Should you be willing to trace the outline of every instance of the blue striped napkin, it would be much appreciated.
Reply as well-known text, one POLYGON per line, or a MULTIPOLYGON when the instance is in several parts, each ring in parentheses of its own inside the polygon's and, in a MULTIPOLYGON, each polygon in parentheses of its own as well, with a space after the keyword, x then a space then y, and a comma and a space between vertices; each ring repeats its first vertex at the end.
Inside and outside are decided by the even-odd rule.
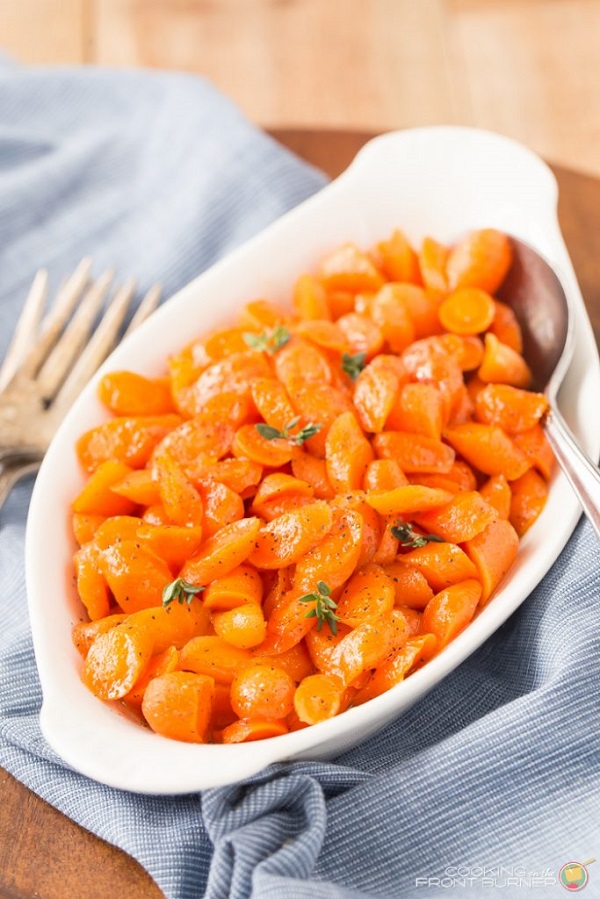
MULTIPOLYGON (((597 544, 589 525, 581 523, 559 561, 521 609, 479 650, 429 696, 370 741, 330 763, 280 764, 242 784, 183 797, 147 797, 110 790, 69 770, 44 743, 37 720, 41 698, 24 607, 23 540, 30 485, 14 492, 0 519, 0 764, 34 791, 88 829, 138 858, 170 899, 209 899, 353 897, 560 896, 568 862, 583 862, 600 853, 599 669, 597 544)), ((0 351, 4 349, 35 268, 45 264, 56 281, 84 255, 93 254, 98 268, 109 265, 140 278, 140 291, 158 279, 172 292, 216 259, 320 187, 325 180, 249 125, 225 99, 200 79, 176 75, 93 70, 0 68, 0 351)), ((590 867, 587 896, 600 896, 600 865, 590 867)))

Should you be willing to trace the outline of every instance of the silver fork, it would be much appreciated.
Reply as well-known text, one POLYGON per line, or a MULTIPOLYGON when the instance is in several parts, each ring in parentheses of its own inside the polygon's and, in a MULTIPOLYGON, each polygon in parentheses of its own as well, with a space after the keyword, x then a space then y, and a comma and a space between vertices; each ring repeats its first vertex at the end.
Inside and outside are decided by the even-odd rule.
MULTIPOLYGON (((121 328, 135 291, 135 281, 131 278, 114 291, 109 300, 105 302, 114 279, 114 272, 106 271, 95 281, 90 278, 91 260, 85 258, 63 284, 47 314, 42 318, 48 292, 48 276, 44 270, 36 274, 0 370, 0 509, 13 486, 23 477, 35 473, 60 422, 85 384, 103 361, 118 340, 121 328), (96 326, 103 304, 104 310, 96 326)), ((145 296, 133 316, 125 334, 135 329, 158 305, 161 289, 155 284, 145 296)))

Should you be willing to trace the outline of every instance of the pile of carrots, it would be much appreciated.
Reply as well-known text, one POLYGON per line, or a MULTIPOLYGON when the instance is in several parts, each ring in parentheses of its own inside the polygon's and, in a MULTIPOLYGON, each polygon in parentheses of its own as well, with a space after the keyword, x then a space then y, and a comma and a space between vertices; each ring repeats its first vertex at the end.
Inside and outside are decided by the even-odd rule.
POLYGON ((73 639, 83 657, 82 680, 98 698, 117 704, 162 736, 190 742, 241 742, 276 736, 323 721, 386 692, 445 648, 486 604, 514 562, 520 538, 544 508, 553 461, 541 424, 546 408, 545 396, 528 390, 532 376, 522 354, 522 332, 513 310, 495 297, 511 265, 511 240, 488 228, 471 233, 449 248, 428 237, 416 251, 399 229, 367 252, 350 242, 331 251, 313 273, 298 277, 288 309, 259 298, 245 305, 235 323, 199 337, 168 361, 168 375, 153 380, 130 372, 111 372, 101 380, 98 393, 113 417, 81 436, 76 453, 89 479, 72 505, 77 589, 87 617, 74 626, 73 639))

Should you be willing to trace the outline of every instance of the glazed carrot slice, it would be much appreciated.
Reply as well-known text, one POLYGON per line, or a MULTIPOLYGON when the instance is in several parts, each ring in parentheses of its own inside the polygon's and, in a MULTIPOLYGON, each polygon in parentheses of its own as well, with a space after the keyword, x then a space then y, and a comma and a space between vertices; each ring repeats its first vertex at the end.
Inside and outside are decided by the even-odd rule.
POLYGON ((501 383, 520 388, 527 388, 532 382, 532 373, 522 356, 506 344, 501 343, 493 333, 488 332, 485 336, 484 356, 478 371, 479 378, 484 382, 501 383))
POLYGON ((400 353, 415 340, 416 332, 412 317, 407 305, 404 300, 402 289, 397 289, 395 284, 386 284, 377 292, 372 301, 370 309, 371 318, 380 330, 385 340, 393 352, 400 353))
POLYGON ((402 564, 413 566, 424 576, 432 590, 437 593, 451 585, 478 576, 478 572, 469 556, 458 546, 453 543, 446 542, 442 543, 432 542, 414 549, 402 556, 402 564))
MULTIPOLYGON (((167 456, 179 466, 188 476, 193 477, 199 466, 199 459, 208 459, 212 464, 230 451, 234 433, 234 425, 229 421, 219 421, 201 414, 183 423, 171 431, 156 448, 153 454, 153 470, 163 457, 167 456)), ((152 473, 158 480, 158 469, 152 473)))
POLYGON ((360 705, 380 695, 399 683, 414 669, 424 662, 428 661, 435 653, 437 646, 437 638, 432 634, 422 634, 424 635, 409 638, 404 646, 398 650, 394 655, 375 670, 365 685, 358 691, 353 700, 354 705, 360 705))
POLYGON ((255 647, 262 643, 266 635, 266 622, 260 604, 247 603, 229 610, 213 613, 212 618, 213 626, 217 635, 230 644, 245 649, 255 647))
POLYGON ((254 487, 260 483, 264 468, 258 463, 249 460, 230 458, 214 463, 205 471, 205 476, 224 484, 236 493, 243 496, 248 489, 254 487))
POLYGON ((548 488, 543 478, 534 469, 530 469, 518 479, 511 483, 511 491, 512 495, 511 502, 509 520, 519 536, 521 538, 537 519, 543 510, 547 500, 548 488))
POLYGON ((261 604, 263 592, 263 585, 259 573, 251 566, 247 564, 242 564, 226 575, 214 579, 208 586, 203 594, 203 600, 204 606, 212 611, 226 611, 247 603, 261 604))
POLYGON ((352 311, 338 318, 337 324, 344 335, 349 346, 349 352, 353 354, 364 354, 367 360, 372 359, 383 347, 384 340, 382 332, 368 316, 352 311))
POLYGON ((204 513, 202 499, 198 491, 190 482, 183 471, 171 457, 165 454, 160 459, 158 466, 158 472, 159 490, 162 503, 168 516, 173 523, 182 526, 192 526, 200 529, 203 525, 204 513))
POLYGON ((291 475, 284 473, 274 473, 266 476, 261 483, 253 500, 253 507, 260 516, 263 504, 271 502, 276 499, 280 499, 290 497, 303 497, 312 498, 315 492, 313 487, 305 481, 291 475))
POLYGON ((198 743, 206 742, 208 727, 211 719, 214 690, 214 683, 210 677, 181 671, 173 671, 153 678, 149 683, 145 691, 142 703, 142 712, 149 725, 155 732, 167 737, 185 742, 198 743))
POLYGON ((87 543, 74 555, 74 563, 76 578, 77 592, 92 622, 109 614, 110 600, 107 581, 99 569, 100 559, 100 553, 97 547, 92 543, 87 543))
POLYGON ((120 543, 125 539, 132 540, 136 538, 138 529, 141 523, 139 518, 132 516, 113 516, 108 518, 99 526, 94 537, 94 543, 100 549, 107 549, 116 543, 120 543))
POLYGON ((163 588, 172 581, 172 573, 166 562, 145 547, 135 538, 116 543, 101 553, 99 563, 102 572, 116 601, 123 611, 128 613, 147 608, 161 605, 163 588))
MULTIPOLYGON (((397 639, 397 630, 388 616, 382 618, 364 621, 342 638, 335 648, 332 655, 332 663, 335 671, 341 679, 344 685, 350 685, 363 673, 378 666, 394 648, 394 643, 397 639)), ((405 637, 409 636, 406 631, 405 637)))
POLYGON ((337 494, 331 502, 332 509, 350 510, 359 514, 362 521, 362 527, 361 550, 357 564, 358 568, 373 561, 381 542, 382 534, 382 520, 375 510, 367 503, 365 494, 361 489, 337 494))
POLYGON ((326 292, 322 284, 314 276, 307 274, 303 274, 297 280, 294 286, 292 298, 293 307, 300 319, 307 321, 318 319, 331 319, 331 311, 328 301, 326 292))
POLYGON ((449 332, 460 335, 476 335, 487 330, 490 326, 493 320, 495 312, 494 300, 486 291, 473 287, 462 287, 452 292, 440 305, 438 311, 439 319, 444 328, 449 332))
POLYGON ((395 403, 390 410, 386 425, 388 430, 396 430, 417 433, 439 441, 441 437, 443 420, 444 405, 440 389, 433 384, 416 382, 403 385, 400 390, 395 403))
POLYGON ((482 594, 482 587, 478 580, 469 579, 453 585, 437 593, 429 602, 423 613, 421 626, 424 633, 432 633, 438 640, 438 649, 442 649, 462 631, 469 623, 473 617, 482 594))
POLYGON ((340 711, 343 685, 337 677, 321 674, 313 674, 303 679, 296 689, 294 696, 294 708, 299 719, 306 724, 315 724, 334 716, 340 711))
POLYGON ((257 717, 265 719, 283 719, 291 712, 296 685, 291 676, 276 664, 267 664, 263 662, 254 662, 236 673, 231 686, 231 701, 233 710, 240 718, 249 717, 257 717))
POLYGON ((490 332, 495 335, 500 342, 508 346, 519 354, 523 354, 523 340, 521 328, 514 312, 510 306, 498 300, 495 300, 495 310, 494 319, 490 327, 490 332))
POLYGON ((255 380, 251 388, 253 400, 261 416, 268 425, 281 430, 294 418, 295 412, 284 386, 274 378, 264 379, 255 380))
POLYGON ((293 457, 291 465, 293 473, 296 478, 309 484, 314 491, 315 497, 319 499, 331 499, 334 495, 334 491, 328 479, 326 464, 324 460, 316 458, 303 452, 300 452, 293 457))
POLYGON ((252 517, 242 519, 224 527, 205 542, 197 553, 186 562, 180 574, 183 579, 198 586, 206 585, 215 578, 228 574, 244 562, 252 551, 261 526, 260 518, 252 517))
POLYGON ((338 388, 321 384, 313 383, 305 386, 300 386, 295 389, 292 396, 292 401, 296 411, 307 422, 317 423, 321 426, 320 431, 303 444, 309 453, 324 459, 327 436, 330 426, 339 415, 354 410, 351 401, 347 393, 338 388))
POLYGON ((249 650, 233 646, 218 636, 200 635, 189 640, 181 650, 178 666, 181 670, 203 674, 213 678, 216 683, 231 684, 237 671, 248 666, 253 659, 249 650))
POLYGON ((128 626, 126 623, 111 629, 94 640, 87 654, 82 671, 82 682, 99 698, 105 700, 115 700, 123 698, 132 688, 144 671, 152 656, 153 646, 151 635, 145 628, 137 626, 128 626))
POLYGON ((201 498, 203 511, 202 528, 203 536, 207 538, 213 535, 224 526, 239 520, 245 516, 244 503, 242 497, 221 482, 207 479, 198 484, 198 492, 201 498))
POLYGON ((465 461, 458 459, 453 464, 449 470, 443 474, 412 474, 409 479, 410 483, 422 484, 424 486, 434 487, 452 492, 470 491, 477 489, 477 480, 472 468, 465 461))
POLYGON ((396 607, 408 607, 416 610, 422 611, 433 596, 434 592, 423 574, 418 567, 412 566, 404 562, 405 555, 384 565, 383 569, 392 582, 395 592, 395 598, 394 603, 396 607))
POLYGON ((343 622, 351 627, 356 627, 364 621, 388 615, 394 607, 395 595, 394 585, 389 577, 379 565, 369 564, 354 573, 348 582, 338 601, 336 613, 343 622))
POLYGON ((249 397, 252 382, 257 379, 270 377, 271 373, 268 363, 263 353, 255 351, 246 351, 228 356, 206 368, 188 389, 184 400, 186 413, 191 416, 202 412, 208 402, 223 393, 227 392, 249 397))
POLYGON ((368 365, 361 372, 356 382, 353 400, 359 421, 364 430, 375 433, 382 431, 397 398, 402 382, 402 367, 394 366, 385 364, 385 357, 378 356, 368 365))
POLYGON ((141 545, 145 546, 164 561, 174 572, 178 572, 188 558, 194 554, 201 545, 203 534, 202 529, 197 527, 170 525, 153 525, 140 522, 136 532, 137 537, 141 545))
POLYGON ((477 491, 457 493, 449 503, 437 510, 421 513, 415 516, 415 521, 427 532, 432 533, 451 543, 460 543, 473 537, 498 517, 496 510, 487 503, 477 491))
POLYGON ((483 423, 498 425, 510 435, 533 429, 541 420, 548 408, 548 401, 544 394, 527 391, 504 384, 490 384, 478 392, 475 404, 475 413, 478 420, 483 423))
POLYGON ((329 350, 339 353, 347 352, 350 348, 343 332, 336 323, 326 319, 317 320, 304 321, 297 324, 294 328, 295 333, 325 350, 329 350))
POLYGON ((445 429, 445 438, 466 461, 475 468, 487 475, 504 474, 509 482, 519 477, 528 469, 530 463, 526 456, 504 431, 500 427, 474 422, 469 422, 445 429))
POLYGON ((522 432, 513 436, 513 441, 518 448, 524 453, 532 466, 536 468, 541 475, 547 480, 551 478, 555 463, 553 453, 546 438, 542 427, 538 425, 528 431, 522 432))
POLYGON ((267 439, 259 433, 255 425, 249 424, 241 427, 235 434, 232 447, 233 455, 240 459, 246 459, 268 468, 278 468, 290 462, 294 456, 295 448, 291 441, 279 438, 273 439, 267 439))
POLYGON ((154 678, 170 672, 176 670, 179 657, 179 652, 174 646, 170 646, 162 652, 154 654, 150 660, 144 672, 136 682, 131 690, 124 696, 122 700, 128 707, 141 713, 141 707, 146 689, 150 681, 154 678))
POLYGON ((376 435, 373 441, 373 446, 379 458, 395 459, 404 473, 444 473, 450 470, 455 458, 455 454, 453 449, 440 441, 424 435, 397 431, 385 431, 380 434, 376 435))
POLYGON ((157 504, 161 502, 158 480, 154 478, 152 471, 148 469, 142 469, 129 472, 121 481, 111 486, 113 492, 130 500, 134 503, 146 506, 157 504))
POLYGON ((109 460, 102 463, 92 474, 81 491, 72 503, 73 512, 106 517, 116 515, 127 515, 135 509, 135 503, 125 497, 119 496, 112 491, 112 486, 122 480, 131 470, 128 466, 121 462, 114 460, 109 460))
POLYGON ((326 461, 328 480, 336 492, 358 489, 361 485, 367 466, 374 458, 373 450, 364 435, 353 413, 345 412, 334 420, 329 429, 326 441, 326 461))
POLYGON ((220 735, 220 741, 224 743, 239 743, 250 742, 284 735, 289 732, 286 722, 282 721, 255 719, 240 719, 224 729, 220 735))
POLYGON ((408 481, 395 459, 379 459, 371 462, 367 467, 363 481, 363 487, 366 492, 373 491, 385 491, 394 489, 401 486, 406 486, 408 481))
POLYGON ((263 655, 260 646, 255 651, 254 660, 279 667, 288 673, 297 684, 306 677, 315 672, 315 668, 308 652, 305 641, 302 641, 285 652, 280 653, 275 656, 271 656, 263 655))
POLYGON ((72 517, 72 526, 73 534, 77 542, 80 547, 86 543, 92 540, 99 526, 107 519, 102 515, 75 512, 72 517))
POLYGON ((84 658, 87 654, 91 646, 97 637, 125 621, 127 617, 125 614, 113 614, 100 618, 95 621, 87 621, 81 622, 74 627, 72 633, 72 639, 75 646, 84 658))
MULTIPOLYGON (((119 417, 103 423, 87 432, 77 441, 76 449, 78 457, 85 471, 92 473, 105 461, 116 460, 127 465, 131 468, 141 468, 146 465, 156 445, 172 430, 181 424, 181 418, 176 415, 119 417)), ((121 477, 128 473, 124 471, 121 477)))
POLYGON ((517 557, 519 539, 517 533, 511 524, 506 519, 499 519, 489 524, 482 532, 463 544, 465 552, 473 562, 477 570, 477 574, 482 586, 481 605, 485 604, 497 586, 501 583, 517 557))
POLYGON ((446 268, 449 255, 449 249, 429 236, 423 240, 418 256, 419 266, 423 283, 432 290, 444 293, 448 290, 448 280, 446 268))
POLYGON ((144 628, 152 639, 153 653, 162 653, 172 645, 179 650, 193 638, 207 634, 211 629, 209 612, 199 598, 195 597, 190 603, 183 603, 175 602, 165 606, 146 608, 133 613, 127 617, 126 625, 144 628))
POLYGON ((244 305, 238 317, 241 326, 253 328, 257 330, 272 329, 278 326, 287 324, 289 317, 287 313, 282 307, 277 304, 264 299, 258 299, 250 302, 244 305))
POLYGON ((467 372, 472 371, 480 366, 483 359, 484 351, 484 346, 481 338, 475 335, 471 335, 452 333, 444 333, 436 336, 436 343, 441 349, 456 360, 462 372, 467 372))
POLYGON ((166 378, 149 379, 141 375, 126 371, 118 371, 106 374, 101 380, 98 387, 98 394, 100 399, 114 414, 123 416, 154 415, 160 415, 175 412, 170 386, 170 380, 166 378))
POLYGON ((256 538, 253 550, 249 557, 250 563, 260 568, 273 569, 287 566, 296 563, 311 549, 322 542, 333 526, 333 518, 331 508, 323 501, 317 501, 280 516, 261 529, 256 538))
POLYGON ((454 493, 434 488, 425 487, 418 485, 408 485, 399 487, 386 491, 375 491, 367 494, 367 502, 378 512, 383 515, 411 515, 415 513, 437 508, 446 504, 453 498, 454 493))
POLYGON ((453 247, 447 259, 448 282, 451 289, 462 287, 476 287, 493 294, 499 289, 512 263, 512 251, 509 238, 504 234, 494 229, 482 229, 468 234, 453 247))
POLYGON ((340 290, 354 293, 378 289, 384 282, 383 276, 376 268, 371 259, 353 243, 345 243, 325 257, 321 262, 319 274, 322 281, 328 290, 340 290))
POLYGON ((218 361, 235 353, 245 353, 248 349, 248 344, 245 339, 246 328, 242 327, 235 327, 217 331, 209 335, 206 340, 204 345, 205 351, 211 360, 218 361))
POLYGON ((292 397, 298 385, 304 385, 308 383, 327 384, 331 383, 332 377, 330 365, 325 354, 311 343, 298 337, 293 337, 277 354, 275 360, 275 369, 277 377, 292 397))
POLYGON ((510 513, 511 495, 511 491, 510 486, 503 474, 491 476, 480 488, 480 495, 492 506, 496 509, 500 518, 504 519, 508 519, 510 513))
POLYGON ((377 248, 379 260, 379 266, 388 280, 398 282, 407 282, 411 284, 421 284, 421 276, 417 254, 406 237, 401 230, 396 229, 388 239, 377 244, 377 248))

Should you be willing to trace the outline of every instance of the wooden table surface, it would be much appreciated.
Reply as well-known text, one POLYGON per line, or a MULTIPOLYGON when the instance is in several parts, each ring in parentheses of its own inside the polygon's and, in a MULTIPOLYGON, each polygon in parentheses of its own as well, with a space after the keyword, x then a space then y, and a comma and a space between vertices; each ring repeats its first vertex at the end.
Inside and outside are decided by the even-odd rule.
MULTIPOLYGON (((119 850, 82 829, 36 796, 0 769, 0 897, 6 899, 57 899, 160 899, 162 893, 139 864, 119 850)), ((562 227, 594 328, 596 339, 600 344, 600 180, 553 165, 560 187, 559 213, 562 227)), ((290 130, 274 132, 278 139, 306 159, 334 176, 343 170, 370 135, 359 132, 290 130)))

